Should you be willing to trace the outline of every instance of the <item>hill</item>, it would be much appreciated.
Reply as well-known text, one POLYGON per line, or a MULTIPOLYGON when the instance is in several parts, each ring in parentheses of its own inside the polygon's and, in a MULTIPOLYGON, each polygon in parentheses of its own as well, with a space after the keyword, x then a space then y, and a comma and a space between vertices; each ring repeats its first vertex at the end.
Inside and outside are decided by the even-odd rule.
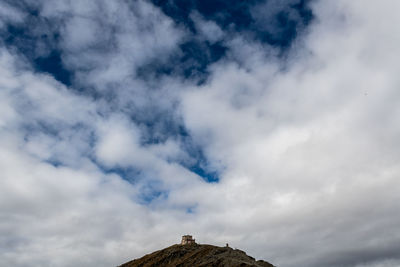
POLYGON ((187 245, 174 245, 141 257, 143 258, 136 259, 121 265, 120 267, 154 267, 158 266, 173 267, 217 267, 221 266, 230 267, 274 267, 273 265, 265 261, 261 260, 256 261, 253 257, 248 256, 245 252, 237 249, 233 249, 229 247, 220 247, 202 244, 191 244, 187 245))

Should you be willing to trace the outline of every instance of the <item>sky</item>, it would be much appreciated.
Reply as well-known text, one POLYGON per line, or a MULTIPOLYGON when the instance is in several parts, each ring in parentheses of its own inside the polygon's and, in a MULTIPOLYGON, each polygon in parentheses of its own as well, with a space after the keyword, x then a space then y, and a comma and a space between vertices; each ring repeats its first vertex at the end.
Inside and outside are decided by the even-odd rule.
POLYGON ((280 267, 400 267, 400 138, 400 16, 400 2, 395 0, 251 0, 247 1, 199 0, 56 0, 0 0, 0 266, 23 267, 114 266, 179 242, 182 235, 191 233, 198 242, 237 248, 280 267))

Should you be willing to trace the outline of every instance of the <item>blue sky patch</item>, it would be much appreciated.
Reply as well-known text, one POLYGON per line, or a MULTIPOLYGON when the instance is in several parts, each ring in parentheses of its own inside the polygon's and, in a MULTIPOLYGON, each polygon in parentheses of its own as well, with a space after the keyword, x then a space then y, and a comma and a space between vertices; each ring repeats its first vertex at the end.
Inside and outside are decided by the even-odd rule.
MULTIPOLYGON (((290 48, 291 43, 303 32, 314 16, 308 6, 309 0, 290 0, 282 2, 271 9, 272 0, 264 1, 259 0, 243 1, 211 1, 153 0, 152 2, 164 15, 168 17, 185 32, 185 36, 167 54, 160 57, 151 57, 128 71, 132 74, 128 79, 139 79, 152 86, 131 92, 142 92, 139 90, 157 90, 163 77, 174 77, 198 84, 205 83, 209 74, 209 66, 225 58, 229 50, 228 41, 239 34, 262 44, 279 48, 283 51, 290 48), (225 34, 213 43, 199 32, 199 20, 215 23, 225 34)), ((15 4, 9 3, 27 15, 24 23, 9 23, 1 33, 6 47, 19 53, 29 61, 36 72, 49 74, 72 90, 95 100, 104 101, 103 112, 107 114, 121 108, 141 130, 140 145, 145 147, 156 144, 161 144, 171 139, 181 142, 183 151, 189 156, 185 159, 170 159, 203 178, 206 183, 218 183, 220 170, 211 168, 203 147, 199 146, 187 130, 183 121, 177 112, 178 102, 162 107, 150 99, 145 99, 138 105, 134 103, 126 107, 122 107, 119 91, 123 83, 111 81, 103 84, 106 90, 97 88, 95 84, 87 83, 76 83, 74 79, 102 69, 101 65, 80 66, 75 69, 73 64, 66 67, 65 58, 67 52, 61 43, 66 37, 59 23, 66 18, 43 17, 36 6, 15 4)), ((122 168, 117 166, 106 168, 97 163, 105 173, 116 173, 127 181, 134 182, 141 179, 142 170, 131 167, 122 168)), ((100 50, 107 54, 118 48, 116 41, 112 38, 99 38, 97 44, 87 47, 87 53, 93 52, 98 54, 100 50)), ((52 125, 50 121, 38 124, 46 134, 58 135, 59 125, 52 125)), ((163 195, 151 186, 146 189, 145 202, 163 195)), ((115 37, 119 30, 114 25, 108 29, 103 22, 103 32, 110 33, 115 37)), ((134 100, 138 97, 134 93, 123 97, 134 100)), ((95 140, 91 140, 89 147, 95 146, 95 140)), ((112 60, 113 56, 103 57, 108 60, 112 60)))

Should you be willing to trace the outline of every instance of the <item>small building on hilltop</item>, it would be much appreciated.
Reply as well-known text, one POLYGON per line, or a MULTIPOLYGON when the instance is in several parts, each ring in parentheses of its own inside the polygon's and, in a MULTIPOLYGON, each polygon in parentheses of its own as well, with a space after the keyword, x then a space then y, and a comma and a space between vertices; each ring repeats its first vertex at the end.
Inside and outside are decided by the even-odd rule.
POLYGON ((195 239, 192 239, 194 238, 190 235, 184 235, 182 236, 181 245, 183 245, 196 244, 195 239))

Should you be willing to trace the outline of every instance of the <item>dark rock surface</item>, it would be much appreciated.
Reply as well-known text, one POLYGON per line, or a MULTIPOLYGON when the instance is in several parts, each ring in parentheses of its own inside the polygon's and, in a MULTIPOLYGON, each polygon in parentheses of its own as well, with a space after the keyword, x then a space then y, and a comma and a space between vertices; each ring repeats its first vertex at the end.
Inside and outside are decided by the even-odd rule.
POLYGON ((224 266, 229 267, 275 267, 271 264, 262 260, 257 261, 242 251, 237 249, 233 249, 229 247, 220 247, 209 245, 194 244, 192 245, 174 245, 161 250, 157 251, 121 265, 120 267, 154 267, 158 266, 175 267, 212 267, 224 266))

